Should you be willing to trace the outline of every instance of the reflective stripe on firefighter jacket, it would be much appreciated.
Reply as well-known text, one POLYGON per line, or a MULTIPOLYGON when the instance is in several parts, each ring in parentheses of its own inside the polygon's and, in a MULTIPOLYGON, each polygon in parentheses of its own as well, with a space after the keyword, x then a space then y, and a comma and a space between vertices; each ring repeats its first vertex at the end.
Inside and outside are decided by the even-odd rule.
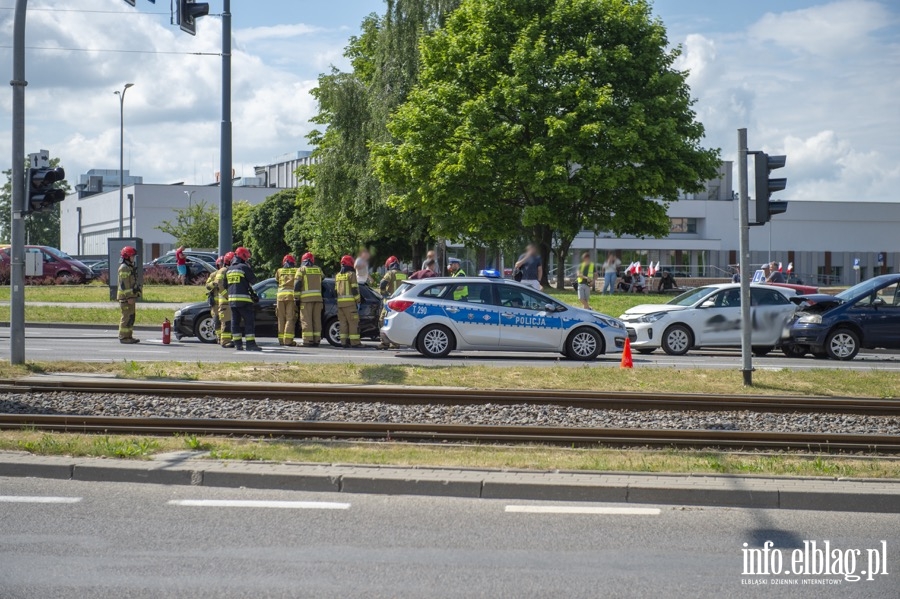
POLYGON ((322 281, 324 277, 321 269, 315 266, 301 266, 297 271, 296 283, 294 288, 296 297, 300 299, 301 303, 310 302, 322 302, 322 281))
POLYGON ((382 296, 386 298, 392 296, 401 283, 407 279, 407 275, 395 269, 389 269, 385 274, 380 283, 380 289, 382 296))
POLYGON ((228 267, 221 267, 215 274, 215 287, 217 291, 217 301, 219 305, 228 304, 228 292, 227 273, 228 267))
POLYGON ((353 304, 358 304, 361 298, 360 297, 357 279, 355 271, 351 269, 347 272, 341 272, 335 276, 335 289, 338 307, 353 304))
POLYGON ((295 295, 295 284, 298 268, 292 268, 284 267, 277 270, 275 276, 278 285, 277 292, 277 300, 293 299, 295 295))
POLYGON ((249 265, 240 261, 231 265, 227 271, 226 276, 228 287, 228 300, 230 304, 252 303, 252 285, 257 281, 249 265))
POLYGON ((137 296, 137 283, 135 270, 134 266, 129 265, 123 262, 118 269, 118 282, 117 301, 125 301, 131 299, 137 296))

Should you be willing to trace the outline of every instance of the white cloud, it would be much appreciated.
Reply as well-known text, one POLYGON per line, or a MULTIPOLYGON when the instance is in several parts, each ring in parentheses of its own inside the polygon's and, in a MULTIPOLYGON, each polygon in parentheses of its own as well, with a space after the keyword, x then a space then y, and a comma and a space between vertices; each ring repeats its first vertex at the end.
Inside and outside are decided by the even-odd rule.
POLYGON ((299 37, 322 31, 322 29, 317 27, 302 23, 286 24, 272 26, 266 26, 241 29, 234 32, 234 36, 239 42, 248 43, 264 40, 281 39, 287 39, 299 37))

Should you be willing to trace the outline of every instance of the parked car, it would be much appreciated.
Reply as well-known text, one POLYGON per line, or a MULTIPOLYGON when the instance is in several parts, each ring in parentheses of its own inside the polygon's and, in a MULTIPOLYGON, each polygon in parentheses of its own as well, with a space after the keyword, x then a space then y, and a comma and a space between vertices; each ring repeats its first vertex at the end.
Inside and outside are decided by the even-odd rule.
MULTIPOLYGON (((173 331, 177 338, 194 337, 205 343, 216 343, 216 338, 210 308, 207 302, 200 302, 186 306, 175 312, 173 323, 173 331)), ((273 277, 255 284, 254 288, 260 300, 256 305, 256 336, 261 337, 277 337, 277 323, 276 308, 277 282, 273 277)), ((361 337, 368 339, 379 339, 378 321, 382 306, 382 299, 379 293, 366 286, 360 286, 361 303, 359 324, 361 337)), ((322 318, 324 339, 333 346, 340 346, 340 333, 337 315, 336 297, 333 279, 324 279, 323 284, 324 309, 322 318)), ((301 331, 298 322, 295 335, 299 340, 301 331)))
POLYGON ((381 332, 382 338, 401 346, 413 347, 423 355, 434 358, 444 357, 454 350, 464 351, 479 350, 545 352, 557 352, 575 360, 591 360, 602 354, 622 352, 626 333, 623 323, 610 316, 564 304, 549 296, 520 283, 501 278, 497 276, 442 278, 433 278, 404 282, 387 302, 387 314, 381 332))
MULTIPOLYGON (((668 355, 684 355, 694 348, 707 347, 741 347, 741 304, 740 285, 731 283, 705 286, 692 289, 663 304, 643 304, 630 309, 620 317, 627 325, 632 347, 640 353, 649 354, 661 347, 668 355)), ((751 285, 752 332, 751 340, 754 353, 759 356, 765 355, 779 345, 784 327, 793 314, 796 308, 789 298, 797 294, 791 289, 766 285, 751 285)))
POLYGON ((799 357, 811 352, 815 357, 839 360, 852 360, 862 348, 871 349, 900 349, 900 274, 890 274, 872 278, 833 296, 821 294, 798 296, 791 300, 802 306, 787 326, 787 338, 784 343, 785 353, 799 357))
MULTIPOLYGON (((43 272, 42 277, 48 277, 56 279, 64 279, 80 283, 92 280, 95 276, 91 268, 58 249, 47 246, 27 245, 25 249, 26 253, 40 254, 43 265, 43 272)), ((0 263, 9 266, 10 262, 10 245, 2 245, 0 249, 0 263)))
MULTIPOLYGON (((191 281, 201 275, 205 278, 208 274, 216 270, 215 265, 194 256, 186 256, 188 271, 188 276, 191 281)), ((144 269, 156 267, 164 268, 177 274, 177 265, 174 253, 160 257, 144 265, 144 269)))
MULTIPOLYGON (((218 255, 214 252, 201 251, 189 250, 185 250, 184 253, 186 257, 193 257, 214 265, 218 257, 218 255)), ((175 250, 170 250, 165 256, 175 256, 175 250)))
POLYGON ((795 294, 802 294, 806 295, 813 294, 817 294, 819 290, 818 287, 796 283, 774 283, 770 282, 765 285, 782 287, 791 289, 797 293, 795 294))

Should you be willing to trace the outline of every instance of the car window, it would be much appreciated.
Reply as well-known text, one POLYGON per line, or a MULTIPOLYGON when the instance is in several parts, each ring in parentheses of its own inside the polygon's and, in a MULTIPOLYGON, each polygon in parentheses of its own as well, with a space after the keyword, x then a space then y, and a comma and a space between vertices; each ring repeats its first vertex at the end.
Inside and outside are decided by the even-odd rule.
POLYGON ((422 291, 419 295, 421 297, 431 298, 435 298, 442 297, 450 285, 444 284, 441 285, 433 285, 428 287, 422 291))
POLYGON ((447 300, 476 304, 484 304, 489 305, 493 304, 491 284, 485 283, 471 283, 463 284, 458 284, 450 285, 450 291, 446 298, 447 300))
POLYGON ((740 289, 734 288, 736 289, 726 289, 712 296, 703 302, 702 306, 709 308, 713 307, 718 308, 729 308, 740 307, 740 289))
POLYGON ((164 264, 173 264, 175 261, 175 257, 170 255, 166 255, 168 256, 159 257, 161 258, 157 259, 156 263, 161 265, 164 264))
POLYGON ((900 307, 900 288, 898 288, 898 284, 893 284, 879 290, 860 302, 861 304, 865 305, 876 304, 882 306, 900 307))
POLYGON ((502 285, 499 290, 500 302, 500 306, 538 311, 542 311, 546 309, 547 300, 543 297, 528 290, 515 287, 511 285, 502 285))
POLYGON ((410 291, 414 286, 413 284, 407 282, 403 282, 396 288, 394 292, 389 298, 395 298, 410 291))
POLYGON ((260 299, 275 300, 277 297, 277 286, 269 284, 256 291, 260 299))
POLYGON ((712 292, 716 288, 710 287, 701 287, 687 291, 667 302, 668 305, 689 306, 694 304, 706 295, 712 292))
POLYGON ((773 305, 783 305, 790 304, 790 302, 783 294, 776 290, 772 289, 755 289, 751 289, 751 304, 756 306, 773 305))

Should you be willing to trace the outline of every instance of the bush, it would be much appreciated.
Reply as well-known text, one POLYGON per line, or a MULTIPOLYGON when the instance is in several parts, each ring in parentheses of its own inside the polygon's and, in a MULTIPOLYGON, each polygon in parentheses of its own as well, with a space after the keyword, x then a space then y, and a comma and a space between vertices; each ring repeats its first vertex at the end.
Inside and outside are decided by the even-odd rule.
MULTIPOLYGON (((174 270, 160 266, 151 266, 144 269, 143 274, 144 278, 143 281, 145 285, 180 285, 181 281, 179 275, 174 270)), ((201 274, 188 281, 192 285, 206 285, 207 274, 201 274)))

